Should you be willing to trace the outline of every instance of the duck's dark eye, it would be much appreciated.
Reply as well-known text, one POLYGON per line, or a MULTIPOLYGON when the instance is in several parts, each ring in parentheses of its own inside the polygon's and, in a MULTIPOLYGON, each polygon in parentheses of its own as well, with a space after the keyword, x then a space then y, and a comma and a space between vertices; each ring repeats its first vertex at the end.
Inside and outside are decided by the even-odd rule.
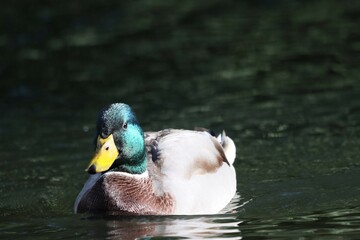
POLYGON ((126 121, 123 125, 123 129, 127 129, 128 125, 126 121))

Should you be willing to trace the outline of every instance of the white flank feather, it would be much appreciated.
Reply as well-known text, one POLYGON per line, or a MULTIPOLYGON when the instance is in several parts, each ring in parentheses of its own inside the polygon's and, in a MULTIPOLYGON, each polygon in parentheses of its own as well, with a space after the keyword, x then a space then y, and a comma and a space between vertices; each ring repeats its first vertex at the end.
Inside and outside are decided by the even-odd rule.
MULTIPOLYGON (((223 162, 220 167, 215 167, 206 172, 208 165, 218 166, 219 151, 208 133, 181 130, 162 137, 158 145, 161 157, 165 160, 162 166, 164 192, 170 192, 175 199, 176 208, 174 214, 179 214, 183 215, 190 214, 215 214, 222 210, 231 200, 235 194, 236 190, 236 175, 234 167, 223 162), (197 167, 200 160, 199 166, 204 166, 204 168, 197 167)), ((229 157, 229 161, 234 159, 234 152, 229 157)), ((229 152, 235 150, 233 145, 229 152)), ((232 139, 226 141, 233 144, 232 139)))

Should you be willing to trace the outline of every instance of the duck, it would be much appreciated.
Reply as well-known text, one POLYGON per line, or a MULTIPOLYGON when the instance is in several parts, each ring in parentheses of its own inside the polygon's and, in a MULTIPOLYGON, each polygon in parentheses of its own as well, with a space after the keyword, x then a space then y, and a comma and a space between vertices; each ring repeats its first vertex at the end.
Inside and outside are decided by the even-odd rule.
POLYGON ((86 170, 90 175, 76 199, 74 205, 74 213, 100 213, 122 215, 196 215, 217 214, 225 208, 236 194, 236 172, 233 165, 236 157, 236 148, 233 140, 224 131, 217 136, 212 131, 202 128, 197 128, 193 130, 177 129, 166 129, 158 131, 143 132, 135 114, 129 105, 122 103, 112 103, 101 110, 96 125, 95 153, 86 170))

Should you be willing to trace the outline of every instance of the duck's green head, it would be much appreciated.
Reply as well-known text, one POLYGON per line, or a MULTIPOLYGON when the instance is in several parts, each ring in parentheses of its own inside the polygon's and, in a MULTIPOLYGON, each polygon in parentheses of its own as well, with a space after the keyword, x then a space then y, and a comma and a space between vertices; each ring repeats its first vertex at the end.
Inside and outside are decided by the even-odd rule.
POLYGON ((114 103, 103 109, 100 114, 97 123, 97 128, 96 151, 95 155, 88 166, 87 171, 91 174, 103 172, 110 170, 117 170, 137 174, 143 173, 146 169, 146 153, 143 132, 138 122, 134 113, 128 105, 121 103, 114 103))

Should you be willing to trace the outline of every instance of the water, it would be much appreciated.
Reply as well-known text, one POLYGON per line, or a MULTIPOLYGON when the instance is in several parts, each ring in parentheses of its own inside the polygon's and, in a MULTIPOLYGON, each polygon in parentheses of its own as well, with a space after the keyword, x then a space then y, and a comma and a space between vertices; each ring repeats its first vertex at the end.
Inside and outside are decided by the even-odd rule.
POLYGON ((129 239, 150 237, 161 238, 233 238, 237 239, 300 238, 339 239, 358 238, 360 231, 360 168, 359 153, 360 135, 359 36, 360 7, 358 1, 337 2, 333 1, 256 1, 214 1, 198 2, 137 1, 132 3, 115 2, 77 1, 44 3, 34 2, 3 3, 0 12, 0 95, 0 239, 129 239), (126 102, 134 108, 144 130, 157 130, 165 128, 191 128, 201 125, 219 131, 223 129, 233 138, 237 146, 236 165, 239 195, 223 214, 207 216, 130 217, 75 215, 72 211, 73 202, 88 175, 83 171, 92 155, 95 122, 99 109, 111 102, 126 102))

